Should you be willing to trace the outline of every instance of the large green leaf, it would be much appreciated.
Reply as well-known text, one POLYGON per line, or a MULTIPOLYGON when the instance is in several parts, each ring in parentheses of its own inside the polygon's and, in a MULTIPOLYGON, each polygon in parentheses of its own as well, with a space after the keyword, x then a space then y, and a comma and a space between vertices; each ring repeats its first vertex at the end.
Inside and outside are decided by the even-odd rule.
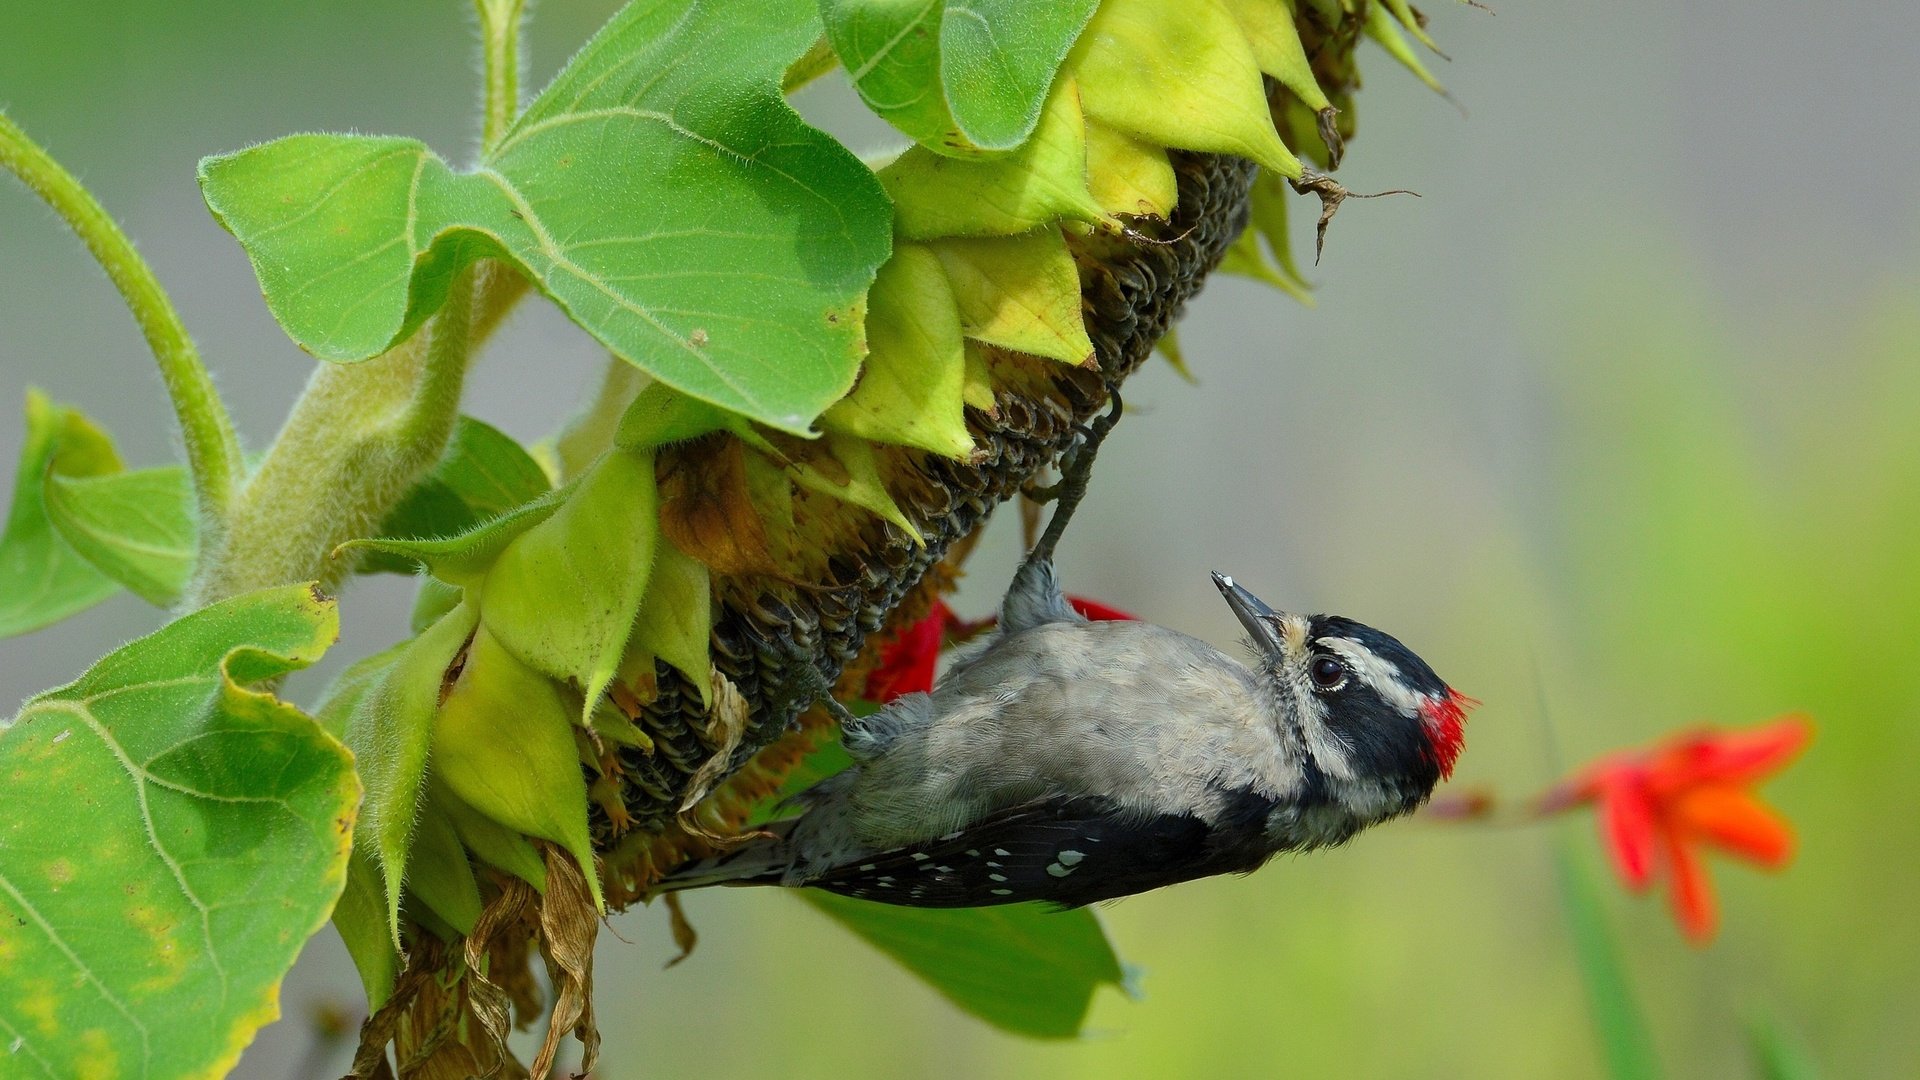
POLYGON ((1095 915, 1087 909, 1058 912, 1033 904, 967 909, 920 909, 872 903, 806 889, 800 893, 816 907, 906 967, 966 1011, 1002 1029, 1031 1037, 1068 1038, 1079 1034, 1096 990, 1103 984, 1124 986, 1124 970, 1095 915))
POLYGON ((347 750, 300 711, 258 687, 318 659, 338 632, 334 603, 299 584, 243 595, 187 616, 106 656, 75 682, 32 699, 0 734, 0 782, 8 809, 0 819, 0 1037, 10 1048, 4 1071, 11 1076, 215 1077, 225 1074, 258 1028, 278 1016, 278 985, 308 937, 322 925, 342 888, 359 788, 347 750))
POLYGON ((332 361, 364 360, 405 338, 443 302, 454 273, 478 257, 508 259, 606 346, 672 387, 778 428, 798 432, 852 384, 861 356, 861 298, 890 248, 891 214, 876 179, 845 147, 803 123, 779 93, 783 71, 815 40, 820 28, 809 0, 673 0, 627 5, 583 48, 473 172, 457 172, 415 139, 301 134, 202 162, 201 184, 208 206, 246 249, 275 317, 303 348, 332 361))
POLYGON ((0 637, 21 634, 56 622, 111 596, 119 587, 63 541, 48 518, 42 483, 51 473, 78 478, 118 473, 123 465, 109 437, 79 412, 55 403, 36 390, 28 390, 25 407, 25 433, 4 533, 0 535, 0 637))
POLYGON ((1031 136, 1057 70, 1098 4, 1098 0, 887 0, 819 0, 829 40, 863 99, 879 114, 921 144, 937 152, 959 156, 982 151, 1010 151, 1031 136))
POLYGON ((197 557, 198 529, 190 480, 179 465, 91 476, 75 476, 52 472, 46 477, 43 495, 48 518, 69 546, 107 576, 153 604, 167 606, 179 600, 192 575, 197 557))

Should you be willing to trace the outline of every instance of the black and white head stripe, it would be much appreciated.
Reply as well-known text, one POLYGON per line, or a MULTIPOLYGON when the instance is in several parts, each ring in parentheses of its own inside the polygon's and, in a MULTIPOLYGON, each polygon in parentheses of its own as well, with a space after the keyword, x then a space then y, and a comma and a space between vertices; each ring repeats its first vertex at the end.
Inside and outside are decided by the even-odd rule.
POLYGON ((1447 701, 1452 693, 1426 662, 1390 635, 1343 617, 1320 615, 1309 620, 1308 649, 1337 658, 1352 677, 1339 691, 1325 695, 1315 712, 1344 752, 1341 764, 1353 777, 1367 777, 1409 805, 1425 797, 1442 773, 1427 716, 1434 703, 1447 701))
POLYGON ((1343 616, 1315 615, 1310 618, 1308 636, 1310 646, 1324 649, 1338 656, 1354 674, 1369 683, 1376 691, 1411 715, 1418 712, 1422 699, 1443 699, 1450 690, 1426 662, 1391 635, 1343 616))

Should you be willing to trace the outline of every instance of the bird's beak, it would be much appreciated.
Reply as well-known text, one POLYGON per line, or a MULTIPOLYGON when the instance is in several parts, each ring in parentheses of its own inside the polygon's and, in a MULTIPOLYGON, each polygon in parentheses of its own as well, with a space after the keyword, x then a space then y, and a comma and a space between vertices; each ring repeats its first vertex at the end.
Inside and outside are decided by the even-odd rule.
POLYGON ((1232 579, 1216 571, 1212 577, 1227 603, 1250 636, 1254 645, 1275 661, 1285 656, 1285 643, 1280 624, 1281 615, 1232 579))

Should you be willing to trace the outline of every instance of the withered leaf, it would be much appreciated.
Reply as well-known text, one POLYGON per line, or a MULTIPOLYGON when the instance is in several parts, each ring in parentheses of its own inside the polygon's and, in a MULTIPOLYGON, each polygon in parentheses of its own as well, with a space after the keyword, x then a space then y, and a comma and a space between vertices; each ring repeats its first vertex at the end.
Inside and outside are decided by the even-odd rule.
POLYGON ((678 549, 703 563, 716 574, 783 576, 769 551, 765 529, 750 497, 743 444, 723 434, 700 438, 667 454, 661 482, 660 524, 663 532, 678 549))

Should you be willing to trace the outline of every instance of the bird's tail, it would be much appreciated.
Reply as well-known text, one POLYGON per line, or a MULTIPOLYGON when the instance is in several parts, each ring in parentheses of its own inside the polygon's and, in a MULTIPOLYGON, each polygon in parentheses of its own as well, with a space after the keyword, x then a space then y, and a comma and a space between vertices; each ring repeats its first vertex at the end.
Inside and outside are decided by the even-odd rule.
POLYGON ((650 891, 653 895, 711 886, 780 885, 791 861, 786 842, 793 823, 789 820, 768 824, 759 836, 719 854, 684 865, 657 882, 650 891))

